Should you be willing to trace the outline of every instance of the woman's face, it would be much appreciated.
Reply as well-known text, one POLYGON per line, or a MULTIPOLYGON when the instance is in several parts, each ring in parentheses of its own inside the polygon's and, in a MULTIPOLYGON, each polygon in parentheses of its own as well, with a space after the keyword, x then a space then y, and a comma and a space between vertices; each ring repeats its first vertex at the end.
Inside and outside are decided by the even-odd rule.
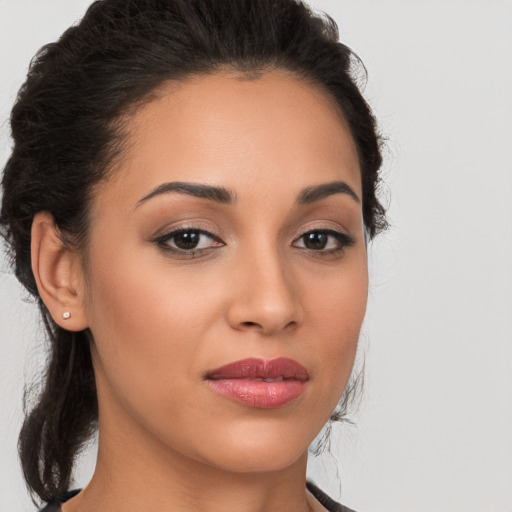
POLYGON ((152 451, 165 458, 179 457, 232 471, 250 472, 282 469, 297 461, 328 419, 344 389, 351 371, 367 299, 367 267, 361 204, 361 180, 356 149, 345 122, 321 90, 283 73, 273 72, 251 81, 235 76, 208 75, 169 87, 160 97, 142 107, 130 121, 128 143, 114 176, 98 188, 93 201, 87 257, 85 311, 93 338, 92 349, 100 408, 100 439, 152 451))

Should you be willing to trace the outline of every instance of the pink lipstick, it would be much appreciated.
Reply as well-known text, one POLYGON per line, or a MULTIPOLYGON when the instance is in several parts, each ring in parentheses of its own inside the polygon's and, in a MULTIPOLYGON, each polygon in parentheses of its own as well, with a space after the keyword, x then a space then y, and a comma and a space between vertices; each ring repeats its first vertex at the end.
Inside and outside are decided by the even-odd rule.
POLYGON ((301 396, 309 378, 307 370, 297 362, 287 358, 280 358, 272 360, 267 360, 256 358, 252 358, 234 362, 208 372, 207 379, 210 386, 213 390, 231 400, 250 407, 271 409, 281 407, 301 396))

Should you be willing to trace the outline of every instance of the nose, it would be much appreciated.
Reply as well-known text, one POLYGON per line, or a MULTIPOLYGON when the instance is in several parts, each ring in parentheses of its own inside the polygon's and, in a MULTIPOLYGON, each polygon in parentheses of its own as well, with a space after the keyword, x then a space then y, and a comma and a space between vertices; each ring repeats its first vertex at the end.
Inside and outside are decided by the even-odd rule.
POLYGON ((243 331, 255 331, 265 335, 275 334, 281 331, 294 329, 302 323, 303 312, 297 291, 297 283, 289 267, 280 256, 277 250, 270 249, 256 254, 246 255, 238 265, 232 275, 234 292, 228 310, 228 321, 232 328, 243 331))

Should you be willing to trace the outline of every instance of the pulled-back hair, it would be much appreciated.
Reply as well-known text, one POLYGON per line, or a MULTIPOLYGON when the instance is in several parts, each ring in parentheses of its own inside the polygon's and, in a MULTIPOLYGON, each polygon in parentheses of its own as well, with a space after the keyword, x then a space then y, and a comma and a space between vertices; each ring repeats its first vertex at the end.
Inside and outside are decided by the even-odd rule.
POLYGON ((97 427, 98 406, 87 331, 69 332, 56 324, 39 296, 31 268, 30 250, 32 221, 37 212, 46 211, 52 215, 65 243, 82 249, 87 241, 89 206, 94 187, 111 172, 116 158, 123 150, 124 125, 139 105, 151 99, 152 92, 167 81, 181 81, 193 75, 211 73, 226 69, 244 74, 250 78, 268 70, 281 69, 324 88, 346 118, 358 151, 362 180, 364 225, 370 239, 386 226, 385 213, 377 197, 381 156, 374 117, 358 88, 353 74, 354 66, 363 67, 348 47, 339 42, 337 26, 330 17, 316 15, 299 0, 100 0, 93 3, 81 21, 67 30, 57 42, 44 46, 33 60, 25 83, 20 90, 11 115, 11 128, 14 145, 2 178, 3 196, 0 224, 8 243, 16 276, 38 302, 50 342, 48 364, 37 399, 27 409, 19 440, 19 451, 26 482, 30 490, 46 502, 55 499, 68 489, 76 456, 97 427))

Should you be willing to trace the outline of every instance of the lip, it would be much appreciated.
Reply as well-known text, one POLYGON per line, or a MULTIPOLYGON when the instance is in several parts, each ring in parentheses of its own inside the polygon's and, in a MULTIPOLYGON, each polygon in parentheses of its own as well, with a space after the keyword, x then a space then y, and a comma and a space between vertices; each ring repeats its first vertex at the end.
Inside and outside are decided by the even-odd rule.
POLYGON ((207 372, 207 381, 212 390, 230 400, 251 407, 265 409, 272 409, 281 407, 299 398, 303 393, 309 377, 307 369, 295 361, 287 358, 279 358, 271 360, 256 358, 250 358, 231 363, 207 372))

